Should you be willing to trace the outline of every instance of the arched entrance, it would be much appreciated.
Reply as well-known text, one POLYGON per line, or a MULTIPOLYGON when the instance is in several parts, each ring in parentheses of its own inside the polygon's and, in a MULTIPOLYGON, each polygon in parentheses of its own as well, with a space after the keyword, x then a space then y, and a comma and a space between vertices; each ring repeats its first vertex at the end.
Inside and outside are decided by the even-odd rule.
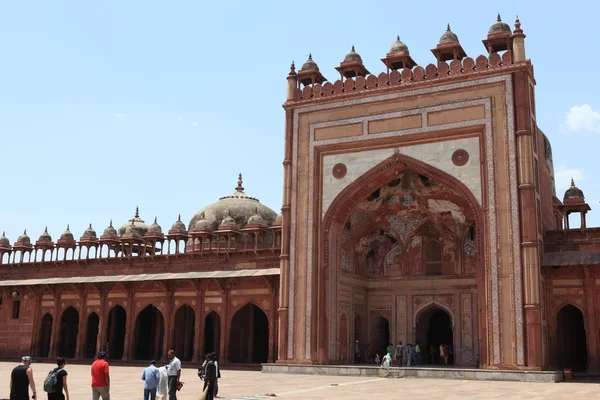
POLYGON ((212 311, 207 315, 205 319, 204 352, 206 354, 213 352, 217 353, 218 356, 220 352, 220 336, 221 326, 220 315, 214 311, 212 311))
POLYGON ((339 330, 340 356, 340 360, 345 363, 349 361, 348 357, 350 350, 348 347, 348 320, 347 316, 344 312, 340 317, 339 330))
MULTIPOLYGON (((487 315, 490 309, 486 304, 485 252, 481 250, 486 240, 483 221, 483 212, 477 198, 477 190, 470 189, 450 174, 412 158, 398 153, 381 162, 340 191, 326 211, 320 231, 318 275, 315 279, 319 291, 315 296, 319 303, 312 322, 321 334, 316 335, 317 361, 325 363, 335 359, 337 326, 338 320, 329 317, 337 314, 343 305, 339 294, 365 291, 357 279, 369 281, 376 290, 366 291, 367 302, 383 306, 379 310, 394 310, 398 340, 406 340, 413 335, 408 320, 411 306, 427 300, 417 298, 436 294, 435 282, 440 280, 439 275, 451 276, 457 280, 443 282, 447 288, 461 293, 478 293, 468 299, 483 299, 481 305, 469 303, 469 314, 479 309, 479 316, 471 315, 472 320, 489 322, 477 324, 478 349, 473 349, 471 353, 480 354, 480 363, 487 364, 488 347, 486 331, 493 321, 487 315), (350 255, 343 253, 340 249, 354 249, 350 255), (419 281, 419 290, 415 291, 413 282, 419 281), (464 234, 472 229, 473 235, 464 234)), ((389 346, 390 335, 375 334, 374 329, 383 321, 376 321, 369 315, 369 339, 373 354, 385 352, 384 338, 389 346)))
POLYGON ((381 360, 386 353, 386 350, 390 343, 390 330, 389 321, 385 318, 381 316, 377 316, 373 321, 371 340, 371 350, 373 354, 379 354, 381 360))
MULTIPOLYGON (((453 346, 453 334, 451 318, 445 310, 439 307, 434 306, 421 312, 418 318, 416 329, 416 341, 419 345, 421 349, 421 364, 441 364, 439 345, 453 346)), ((453 364, 454 350, 452 355, 449 355, 448 362, 449 366, 453 364)))
POLYGON ((162 355, 164 334, 164 319, 162 313, 153 305, 149 305, 137 315, 135 326, 134 359, 139 360, 143 360, 160 359, 162 355))
POLYGON ((63 312, 61 322, 59 352, 59 356, 67 358, 74 358, 76 353, 77 343, 77 339, 79 324, 79 313, 74 307, 70 306, 63 312))
POLYGON ((229 362, 238 363, 262 363, 268 361, 269 349, 269 329, 267 316, 260 308, 251 303, 249 303, 236 312, 232 319, 228 354, 229 362))
POLYGON ((88 316, 87 323, 87 327, 85 349, 85 358, 89 359, 93 359, 97 352, 97 341, 99 330, 99 316, 94 312, 88 316))
POLYGON ((565 306, 558 312, 557 319, 557 355, 559 368, 569 368, 574 371, 581 372, 587 370, 588 354, 586 339, 586 334, 583 313, 576 307, 570 304, 565 306))
POLYGON ((41 358, 46 358, 49 356, 49 352, 51 340, 53 322, 53 318, 51 314, 47 313, 42 318, 41 326, 41 330, 38 345, 38 356, 41 358))
POLYGON ((195 333, 195 313, 193 308, 186 304, 178 309, 175 315, 175 323, 174 338, 175 342, 174 346, 177 356, 183 361, 191 361, 193 356, 194 341, 195 333))
POLYGON ((359 350, 360 354, 358 362, 368 360, 370 356, 368 353, 369 348, 368 344, 364 342, 363 337, 362 323, 360 315, 355 315, 354 322, 354 334, 353 339, 351 345, 351 349, 353 361, 357 362, 354 360, 355 354, 354 356, 356 340, 359 344, 359 350))
POLYGON ((107 334, 108 342, 106 350, 109 358, 114 359, 122 359, 124 352, 124 348, 126 328, 126 311, 122 306, 118 305, 111 309, 108 319, 107 330, 107 334))

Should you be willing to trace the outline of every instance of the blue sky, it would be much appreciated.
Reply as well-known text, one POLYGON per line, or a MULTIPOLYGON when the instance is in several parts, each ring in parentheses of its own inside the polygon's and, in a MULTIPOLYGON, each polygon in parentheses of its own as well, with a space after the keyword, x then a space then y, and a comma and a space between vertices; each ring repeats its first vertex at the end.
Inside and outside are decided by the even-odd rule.
POLYGON ((469 56, 475 57, 485 51, 481 42, 499 12, 511 26, 518 13, 526 36, 526 51, 536 67, 538 124, 552 141, 559 197, 573 175, 594 209, 589 216, 590 225, 600 225, 600 188, 594 183, 600 171, 596 161, 600 140, 600 84, 595 71, 600 62, 596 36, 588 33, 597 26, 600 3, 582 0, 576 8, 557 1, 533 2, 462 2, 424 2, 242 1, 214 2, 185 1, 97 1, 5 1, 0 4, 0 227, 12 241, 26 228, 34 241, 47 225, 55 241, 68 223, 77 238, 90 222, 100 234, 111 218, 117 226, 131 218, 137 204, 147 223, 156 217, 167 230, 180 212, 186 224, 197 210, 234 190, 238 172, 243 172, 246 192, 278 211, 281 203, 284 115, 281 105, 285 96, 286 77, 292 59, 300 66, 311 52, 327 78, 337 79, 335 68, 354 44, 372 73, 384 71, 382 59, 398 34, 409 47, 414 59, 423 66, 435 60, 430 52, 449 22, 469 56))

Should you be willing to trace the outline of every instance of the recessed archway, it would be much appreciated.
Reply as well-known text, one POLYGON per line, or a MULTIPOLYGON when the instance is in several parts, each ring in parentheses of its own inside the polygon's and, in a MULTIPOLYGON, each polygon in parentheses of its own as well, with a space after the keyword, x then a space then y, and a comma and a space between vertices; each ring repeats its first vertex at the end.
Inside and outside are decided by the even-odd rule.
MULTIPOLYGON (((447 311, 440 307, 432 306, 420 312, 418 316, 416 327, 416 343, 421 347, 421 364, 441 364, 440 353, 440 345, 453 346, 453 336, 452 321, 450 316, 447 311)), ((452 357, 454 353, 448 357, 448 365, 454 364, 452 357)))
POLYGON ((137 316, 135 326, 134 359, 139 360, 143 360, 160 359, 162 355, 164 334, 164 319, 162 314, 158 308, 151 304, 142 310, 137 316))
POLYGON ((51 339, 53 323, 53 318, 50 313, 46 313, 42 319, 39 339, 38 346, 38 356, 41 358, 48 358, 49 354, 51 339))
POLYGON ((182 361, 191 361, 193 356, 195 329, 195 313, 193 308, 187 304, 185 304, 178 309, 175 315, 174 346, 176 353, 182 361))
POLYGON ((79 312, 73 307, 71 306, 66 308, 62 315, 60 328, 59 356, 67 358, 74 358, 76 353, 78 332, 79 328, 79 312))
POLYGON ((99 317, 94 311, 88 316, 87 323, 87 327, 85 349, 85 358, 89 359, 93 359, 97 352, 97 342, 99 330, 99 317))
POLYGON ((111 309, 108 319, 107 334, 108 341, 106 350, 109 358, 114 359, 122 359, 124 352, 125 337, 126 329, 126 311, 122 306, 118 305, 111 309))
POLYGON ((229 362, 238 363, 262 363, 268 361, 269 349, 269 330, 268 319, 264 311, 252 303, 249 303, 236 312, 232 319, 231 326, 228 356, 229 362))
POLYGON ((221 326, 220 315, 214 311, 212 311, 207 315, 205 319, 204 338, 204 353, 207 354, 213 352, 217 353, 217 358, 220 352, 220 346, 221 326))
POLYGON ((563 307, 557 314, 557 346, 558 368, 568 368, 581 373, 587 369, 588 353, 586 338, 586 333, 583 314, 577 307, 569 304, 563 307))
POLYGON ((381 360, 386 353, 387 348, 390 344, 390 325, 388 319, 382 316, 378 316, 372 321, 371 347, 373 354, 379 354, 381 360))

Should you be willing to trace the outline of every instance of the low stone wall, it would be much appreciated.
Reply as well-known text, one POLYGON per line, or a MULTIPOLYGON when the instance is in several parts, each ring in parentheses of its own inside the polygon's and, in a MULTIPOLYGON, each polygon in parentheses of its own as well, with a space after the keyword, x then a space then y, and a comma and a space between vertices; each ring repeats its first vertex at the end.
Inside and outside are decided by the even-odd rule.
POLYGON ((282 373, 316 375, 371 377, 405 378, 403 377, 418 378, 449 379, 502 381, 537 382, 563 382, 563 371, 533 371, 511 370, 466 369, 456 368, 416 367, 390 368, 388 372, 376 366, 330 365, 304 365, 282 364, 262 364, 262 373, 282 373))

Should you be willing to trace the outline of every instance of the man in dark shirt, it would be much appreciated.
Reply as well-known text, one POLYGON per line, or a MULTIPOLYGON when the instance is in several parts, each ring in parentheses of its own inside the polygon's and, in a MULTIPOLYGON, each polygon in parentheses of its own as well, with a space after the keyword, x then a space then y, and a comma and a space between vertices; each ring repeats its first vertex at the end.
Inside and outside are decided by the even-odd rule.
POLYGON ((216 359, 216 353, 212 352, 207 355, 207 362, 205 370, 204 381, 204 390, 207 392, 205 400, 214 400, 214 391, 217 380, 217 367, 215 363, 216 359))
POLYGON ((11 374, 10 385, 10 400, 29 400, 29 386, 32 390, 32 400, 37 400, 36 392, 32 369, 30 366, 32 359, 28 356, 24 356, 22 359, 22 364, 14 368, 11 374))
POLYGON ((69 400, 69 395, 67 383, 67 371, 65 370, 66 362, 65 358, 57 358, 57 367, 52 371, 57 372, 58 381, 54 387, 54 393, 48 393, 48 400, 69 400), (64 389, 65 394, 62 393, 64 389))

